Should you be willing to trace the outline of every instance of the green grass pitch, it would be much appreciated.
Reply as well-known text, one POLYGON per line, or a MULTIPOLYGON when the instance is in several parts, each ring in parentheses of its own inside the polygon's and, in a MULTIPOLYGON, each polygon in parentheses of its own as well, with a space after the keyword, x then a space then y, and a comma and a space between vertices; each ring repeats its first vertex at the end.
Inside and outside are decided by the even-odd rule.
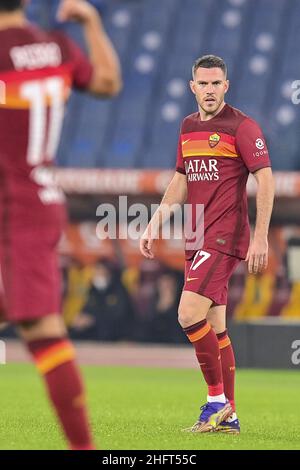
MULTIPOLYGON (((192 425, 197 418, 199 406, 205 402, 206 392, 200 373, 195 370, 89 366, 83 368, 88 390, 88 398, 91 411, 93 427, 99 447, 103 449, 122 450, 144 449, 149 450, 255 449, 300 449, 299 431, 300 419, 299 401, 300 375, 298 371, 275 371, 241 370, 237 372, 237 400, 238 412, 242 427, 241 436, 222 435, 217 433, 203 434, 182 433, 182 429, 192 425)), ((0 449, 65 449, 65 444, 46 401, 42 383, 33 366, 28 365, 11 364, 0 367, 1 412, 0 427, 0 449)))

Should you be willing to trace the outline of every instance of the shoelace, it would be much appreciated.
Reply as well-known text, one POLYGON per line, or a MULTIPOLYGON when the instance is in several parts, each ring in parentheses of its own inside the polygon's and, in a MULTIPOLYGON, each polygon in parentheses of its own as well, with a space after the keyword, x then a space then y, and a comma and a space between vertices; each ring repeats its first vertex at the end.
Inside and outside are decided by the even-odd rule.
POLYGON ((199 422, 202 421, 206 421, 206 420, 208 417, 206 411, 208 411, 210 407, 210 404, 208 403, 205 404, 200 407, 201 412, 202 411, 199 417, 199 422))
POLYGON ((207 418, 209 418, 205 416, 205 410, 206 412, 209 408, 209 403, 206 403, 200 407, 200 409, 202 412, 199 417, 197 421, 191 428, 185 429, 187 431, 194 431, 198 429, 196 428, 199 428, 200 421, 206 421, 207 418))

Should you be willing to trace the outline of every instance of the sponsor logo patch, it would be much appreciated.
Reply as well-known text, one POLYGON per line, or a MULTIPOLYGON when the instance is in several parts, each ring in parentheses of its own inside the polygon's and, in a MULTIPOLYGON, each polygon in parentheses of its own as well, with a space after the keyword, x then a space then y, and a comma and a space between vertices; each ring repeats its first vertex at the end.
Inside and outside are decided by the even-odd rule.
POLYGON ((260 150, 264 149, 265 145, 262 139, 261 138, 257 138, 255 142, 256 147, 260 150))

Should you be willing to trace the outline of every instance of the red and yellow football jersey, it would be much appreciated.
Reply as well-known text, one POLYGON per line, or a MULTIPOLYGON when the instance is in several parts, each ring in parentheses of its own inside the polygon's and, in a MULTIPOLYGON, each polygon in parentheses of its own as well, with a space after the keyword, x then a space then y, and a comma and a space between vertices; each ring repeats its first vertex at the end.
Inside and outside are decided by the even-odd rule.
MULTIPOLYGON (((241 258, 245 258, 249 246, 250 236, 246 188, 249 172, 254 172, 262 168, 271 166, 268 151, 262 131, 256 122, 238 110, 226 104, 222 110, 213 118, 207 121, 201 121, 200 114, 195 113, 185 118, 182 124, 178 148, 176 171, 187 175, 188 196, 187 203, 191 204, 193 210, 196 204, 204 204, 204 237, 201 241, 205 247, 212 248, 224 253, 241 258)), ((188 259, 192 257, 196 250, 186 249, 186 255, 188 259)), ((196 231, 195 225, 192 231, 196 231)))
POLYGON ((9 208, 10 228, 48 224, 54 223, 59 214, 59 206, 62 206, 63 195, 55 186, 47 169, 55 156, 60 137, 64 114, 65 104, 70 92, 71 87, 86 88, 90 82, 92 73, 92 66, 78 47, 61 32, 47 33, 31 24, 24 27, 10 28, 0 31, 0 207, 9 208))

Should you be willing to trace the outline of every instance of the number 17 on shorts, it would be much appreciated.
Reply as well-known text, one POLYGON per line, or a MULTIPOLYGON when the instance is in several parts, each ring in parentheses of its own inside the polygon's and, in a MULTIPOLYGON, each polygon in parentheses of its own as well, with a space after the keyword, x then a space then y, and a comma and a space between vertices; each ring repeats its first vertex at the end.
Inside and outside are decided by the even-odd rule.
POLYGON ((198 250, 192 259, 186 261, 185 272, 185 282, 183 290, 191 291, 211 299, 215 304, 224 305, 227 303, 227 296, 228 282, 232 273, 241 260, 237 258, 209 248, 209 249, 198 250))

